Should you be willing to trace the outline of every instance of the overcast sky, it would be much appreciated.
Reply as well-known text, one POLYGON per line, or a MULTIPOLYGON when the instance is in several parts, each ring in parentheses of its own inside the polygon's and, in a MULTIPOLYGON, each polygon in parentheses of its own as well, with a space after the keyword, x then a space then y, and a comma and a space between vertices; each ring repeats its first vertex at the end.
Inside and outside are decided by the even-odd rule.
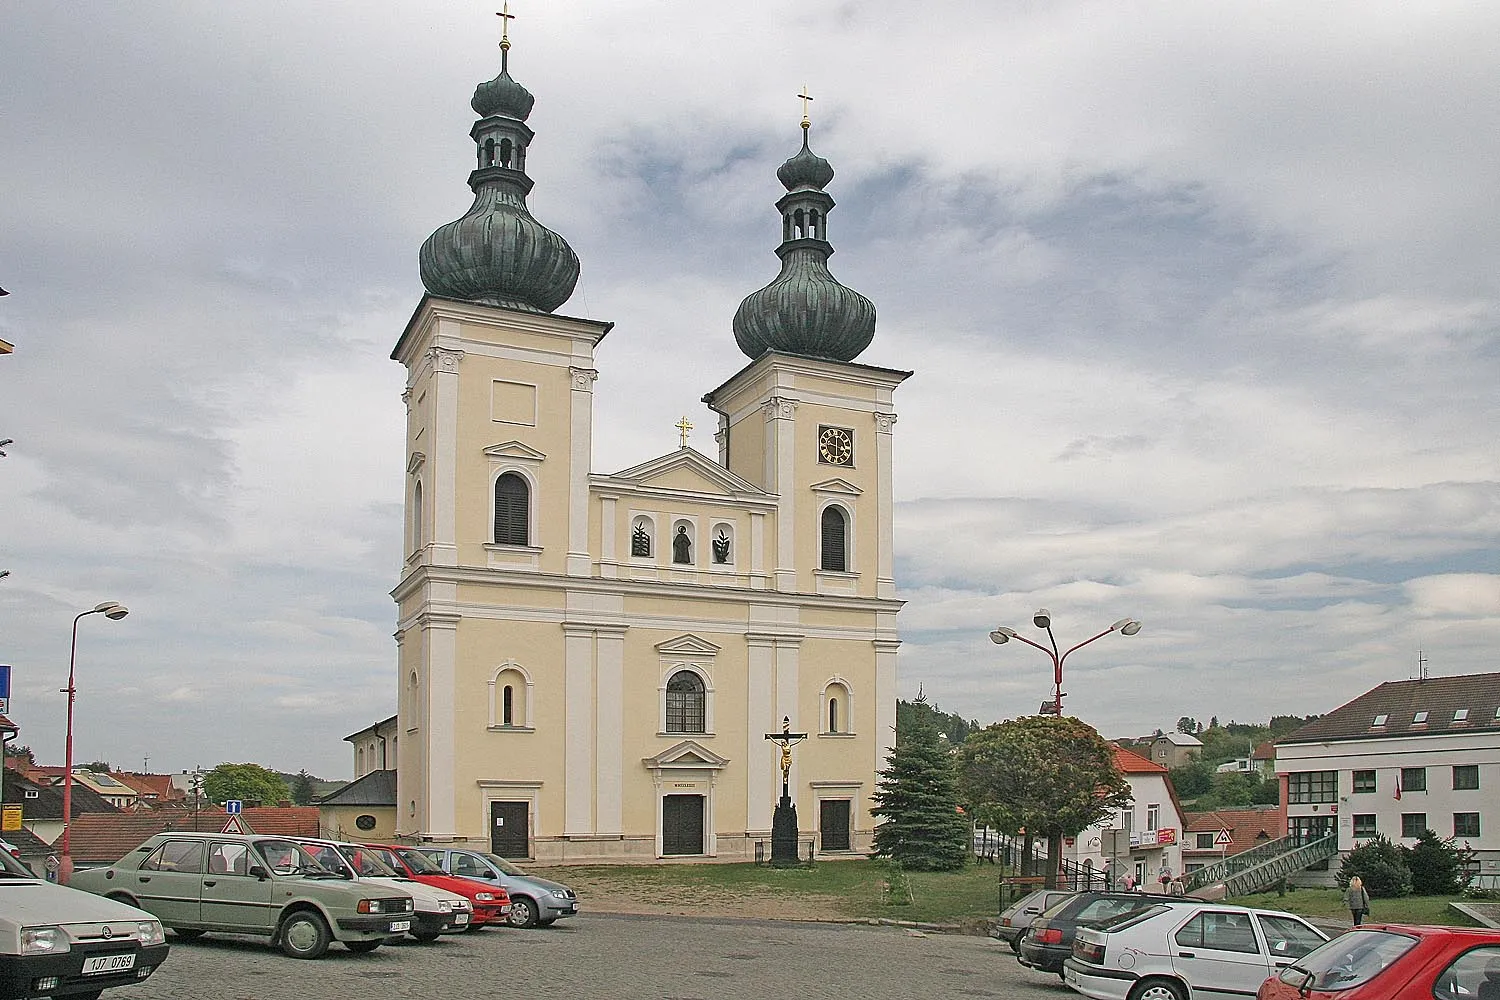
MULTIPOLYGON (((517 0, 512 74, 535 94, 531 211, 581 256, 584 277, 562 313, 616 322, 598 354, 594 469, 611 473, 675 448, 679 415, 697 423, 692 444, 713 455, 712 420, 699 397, 743 366, 729 322, 740 299, 777 273, 776 167, 799 147, 800 88, 811 88, 814 149, 834 164, 833 272, 877 304, 877 336, 860 361, 917 372, 896 394, 897 576, 903 598, 900 691, 985 723, 1034 711, 1051 690, 1050 662, 1024 645, 993 646, 986 632, 1048 606, 1065 647, 1128 615, 1146 622, 1139 636, 1103 638, 1068 661, 1067 708, 1113 737, 1172 727, 1179 715, 1246 720, 1330 710, 1379 682, 1413 676, 1421 650, 1433 675, 1500 669, 1500 339, 1500 60, 1500 5, 1471 3, 936 0, 924 3, 517 0)), ((416 252, 425 236, 467 209, 472 87, 499 69, 493 6, 445 2, 67 4, 14 0, 0 14, 0 337, 17 348, 0 366, 0 543, 0 660, 16 668, 11 716, 43 759, 61 762, 71 619, 104 599, 128 604, 129 618, 79 623, 76 758, 169 771, 235 759, 350 776, 349 733, 395 712, 393 588, 400 563, 405 371, 387 355, 421 294, 416 252)))

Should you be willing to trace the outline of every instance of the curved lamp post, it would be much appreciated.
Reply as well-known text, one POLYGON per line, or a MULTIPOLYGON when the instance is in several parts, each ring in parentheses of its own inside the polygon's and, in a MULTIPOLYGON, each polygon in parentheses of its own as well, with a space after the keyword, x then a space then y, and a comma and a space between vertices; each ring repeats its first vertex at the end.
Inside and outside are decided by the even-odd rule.
POLYGON ((58 875, 60 883, 67 884, 70 880, 73 868, 70 850, 71 798, 73 779, 73 707, 75 698, 74 669, 76 658, 76 641, 79 621, 84 617, 95 614, 101 614, 112 620, 123 619, 129 612, 124 605, 112 601, 101 603, 91 610, 80 613, 73 620, 68 686, 61 691, 67 695, 67 722, 65 756, 65 771, 63 783, 63 824, 60 865, 58 875))
POLYGON ((1064 694, 1062 687, 1064 661, 1074 651, 1116 631, 1126 636, 1135 635, 1141 630, 1142 624, 1139 620, 1128 618, 1117 620, 1107 629, 1060 653, 1051 626, 1051 615, 1047 609, 1039 609, 1032 618, 1035 626, 1046 631, 1050 642, 1050 648, 1019 635, 1012 627, 1000 626, 988 634, 995 644, 1004 644, 1013 639, 1031 646, 1043 652, 1054 664, 1054 698, 1050 706, 1043 705, 1043 714, 1062 715, 1062 701, 1064 694))

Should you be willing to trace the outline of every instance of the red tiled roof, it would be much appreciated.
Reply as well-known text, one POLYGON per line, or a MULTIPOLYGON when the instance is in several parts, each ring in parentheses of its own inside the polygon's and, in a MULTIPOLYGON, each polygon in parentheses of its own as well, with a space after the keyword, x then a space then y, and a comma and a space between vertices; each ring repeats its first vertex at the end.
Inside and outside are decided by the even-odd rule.
POLYGON ((1112 747, 1116 766, 1124 774, 1141 774, 1158 773, 1166 776, 1168 769, 1137 754, 1116 745, 1112 747))
MULTIPOLYGON (((1257 809, 1219 810, 1186 814, 1188 834, 1216 832, 1222 829, 1230 830, 1232 841, 1224 853, 1233 854, 1250 849, 1265 841, 1286 836, 1285 820, 1279 808, 1271 806, 1257 809)), ((1185 850, 1198 850, 1189 843, 1184 843, 1185 850)))
POLYGON ((152 797, 154 802, 165 802, 172 799, 185 798, 185 793, 171 785, 171 775, 145 774, 130 772, 111 772, 115 778, 133 788, 143 796, 152 797))
MULTIPOLYGON (((154 835, 169 830, 216 832, 223 828, 229 817, 216 808, 195 813, 174 811, 96 814, 74 817, 70 836, 71 848, 75 861, 93 863, 113 863, 154 835)), ((253 833, 277 836, 318 837, 320 832, 318 808, 314 807, 250 807, 243 811, 242 820, 253 833)))
POLYGON ((1260 761, 1263 760, 1274 760, 1276 754, 1275 743, 1272 741, 1266 741, 1257 746, 1252 753, 1252 760, 1260 761))

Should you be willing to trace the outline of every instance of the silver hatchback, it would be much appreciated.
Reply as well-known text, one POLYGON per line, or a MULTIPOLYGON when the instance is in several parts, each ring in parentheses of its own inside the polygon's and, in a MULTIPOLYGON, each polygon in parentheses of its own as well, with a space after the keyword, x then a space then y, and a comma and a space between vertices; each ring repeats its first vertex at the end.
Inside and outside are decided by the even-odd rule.
POLYGON ((415 849, 451 874, 501 886, 510 894, 511 906, 507 921, 514 927, 547 926, 561 918, 578 914, 578 900, 575 891, 562 884, 524 872, 505 859, 492 853, 461 849, 447 849, 423 846, 415 849))

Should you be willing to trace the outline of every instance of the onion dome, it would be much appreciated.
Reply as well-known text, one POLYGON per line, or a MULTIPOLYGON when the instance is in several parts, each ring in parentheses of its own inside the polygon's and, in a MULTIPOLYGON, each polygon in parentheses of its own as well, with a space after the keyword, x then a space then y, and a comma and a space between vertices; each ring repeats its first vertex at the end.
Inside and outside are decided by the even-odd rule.
POLYGON ((478 85, 470 106, 481 116, 470 131, 477 148, 477 166, 467 179, 475 200, 464 216, 437 229, 424 243, 420 252, 420 272, 424 286, 433 295, 535 312, 553 312, 571 297, 580 273, 579 260, 565 239, 534 220, 524 200, 534 184, 525 171, 526 154, 534 134, 524 122, 533 107, 534 97, 508 74, 508 38, 502 40, 502 68, 497 78, 478 85))
POLYGON ((835 175, 831 165, 808 148, 809 122, 804 118, 803 148, 779 167, 776 175, 789 192, 776 203, 783 217, 783 241, 776 251, 782 262, 780 273, 772 282, 743 299, 733 319, 733 328, 737 344, 752 360, 769 350, 841 361, 853 361, 873 339, 877 311, 868 298, 838 282, 827 267, 833 248, 826 238, 826 219, 835 202, 823 189, 835 175))

